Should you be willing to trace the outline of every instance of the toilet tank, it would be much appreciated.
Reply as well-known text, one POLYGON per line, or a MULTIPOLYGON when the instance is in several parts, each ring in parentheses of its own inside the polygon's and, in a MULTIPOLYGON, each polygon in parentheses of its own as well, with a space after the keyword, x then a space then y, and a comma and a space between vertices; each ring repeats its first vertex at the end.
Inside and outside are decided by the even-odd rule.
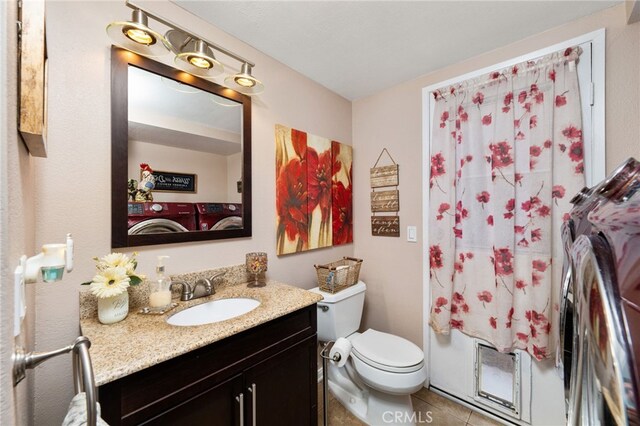
POLYGON ((317 287, 309 290, 322 295, 324 299, 318 303, 317 317, 318 333, 318 340, 323 342, 330 341, 334 341, 341 337, 346 337, 357 331, 360 325, 363 309, 366 286, 361 280, 358 283, 346 289, 334 294, 323 292, 317 287))

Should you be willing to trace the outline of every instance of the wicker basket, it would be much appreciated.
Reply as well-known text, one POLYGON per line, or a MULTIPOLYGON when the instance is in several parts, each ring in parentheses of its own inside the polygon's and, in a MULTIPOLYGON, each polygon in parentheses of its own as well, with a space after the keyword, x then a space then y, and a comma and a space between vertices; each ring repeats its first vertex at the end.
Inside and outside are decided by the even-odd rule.
POLYGON ((363 260, 349 257, 342 258, 344 259, 324 265, 315 265, 320 290, 326 292, 334 294, 351 286, 358 283, 361 266, 363 260))

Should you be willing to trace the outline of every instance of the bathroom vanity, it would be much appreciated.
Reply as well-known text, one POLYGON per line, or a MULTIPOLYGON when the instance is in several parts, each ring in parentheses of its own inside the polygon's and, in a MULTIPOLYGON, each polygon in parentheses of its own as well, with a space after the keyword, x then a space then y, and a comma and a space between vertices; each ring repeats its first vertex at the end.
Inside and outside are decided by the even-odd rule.
POLYGON ((103 419, 111 425, 151 424, 156 425, 194 425, 205 424, 228 425, 296 425, 317 424, 317 342, 316 304, 321 297, 298 288, 270 281, 266 287, 254 288, 238 285, 220 289, 216 295, 186 303, 178 309, 217 299, 236 297, 249 297, 261 301, 260 306, 249 313, 226 321, 198 326, 180 327, 168 325, 165 318, 176 312, 157 316, 141 315, 131 312, 124 322, 108 326, 101 325, 93 318, 81 319, 82 333, 92 340, 91 352, 103 419))

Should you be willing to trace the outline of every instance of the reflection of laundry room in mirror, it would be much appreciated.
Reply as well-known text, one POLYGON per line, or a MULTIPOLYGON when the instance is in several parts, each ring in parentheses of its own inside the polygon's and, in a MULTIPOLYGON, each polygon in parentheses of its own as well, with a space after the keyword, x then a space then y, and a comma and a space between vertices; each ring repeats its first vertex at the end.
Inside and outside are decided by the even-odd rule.
POLYGON ((128 67, 128 176, 129 182, 128 235, 197 231, 210 231, 242 228, 242 192, 238 190, 242 182, 242 104, 133 66, 128 67))

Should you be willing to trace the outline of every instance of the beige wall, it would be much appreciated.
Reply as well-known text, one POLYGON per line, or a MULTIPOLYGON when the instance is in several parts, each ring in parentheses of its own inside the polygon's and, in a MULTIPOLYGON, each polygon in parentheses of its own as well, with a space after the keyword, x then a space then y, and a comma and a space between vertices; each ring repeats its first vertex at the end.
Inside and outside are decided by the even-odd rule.
POLYGON ((237 182, 242 178, 242 153, 238 153, 228 156, 227 157, 227 201, 234 203, 242 203, 242 194, 237 191, 237 182))
POLYGON ((629 156, 640 156, 640 23, 627 26, 624 3, 598 13, 404 83, 353 103, 353 131, 354 161, 357 167, 354 179, 355 233, 355 255, 365 259, 362 275, 368 285, 364 326, 377 328, 403 336, 420 345, 422 341, 422 249, 422 163, 422 88, 479 69, 484 68, 589 32, 606 26, 606 162, 608 171, 629 156), (372 237, 370 232, 369 183, 367 168, 372 166, 383 147, 387 147, 400 166, 400 208, 401 238, 372 237), (406 242, 406 225, 418 226, 419 244, 406 242))
MULTIPOLYGON (((26 379, 14 388, 12 382, 11 356, 13 349, 13 315, 14 309, 13 272, 22 254, 32 255, 34 251, 35 224, 33 163, 24 145, 18 135, 16 123, 17 99, 16 69, 17 65, 16 52, 16 2, 0 2, 0 20, 2 28, 7 29, 0 32, 0 239, 1 278, 0 293, 0 380, 0 425, 24 425, 32 423, 34 376, 33 371, 28 372, 26 379)), ((29 349, 34 349, 34 325, 35 319, 34 298, 34 288, 30 285, 27 290, 27 316, 22 328, 21 335, 15 342, 29 349)))
MULTIPOLYGON (((152 169, 161 171, 192 174, 197 174, 197 193, 179 192, 165 192, 153 191, 154 201, 175 202, 231 202, 237 198, 233 195, 229 196, 227 178, 229 173, 227 156, 190 150, 138 141, 129 141, 129 150, 128 177, 140 181, 140 163, 148 163, 152 169)), ((241 173, 239 168, 237 174, 241 173)))
MULTIPOLYGON (((78 285, 94 274, 92 257, 110 252, 110 42, 105 33, 105 26, 111 21, 128 19, 131 11, 121 2, 68 2, 48 1, 47 6, 47 31, 49 62, 49 159, 36 161, 37 204, 36 243, 60 241, 66 232, 74 233, 76 269, 59 283, 38 286, 36 340, 38 350, 57 348, 70 343, 78 334, 78 285)), ((190 243, 138 248, 141 272, 153 275, 157 255, 171 255, 166 265, 169 273, 200 270, 217 266, 243 263, 245 253, 258 250, 269 252, 269 277, 307 288, 315 285, 313 264, 328 262, 353 253, 353 245, 279 258, 275 256, 275 168, 274 125, 280 123, 351 144, 351 103, 281 64, 189 14, 174 4, 165 1, 148 3, 149 8, 256 62, 255 74, 266 82, 267 90, 253 101, 252 141, 253 181, 253 237, 228 241, 190 243)), ((60 424, 72 393, 69 362, 56 358, 37 369, 35 423, 39 425, 60 424)), ((162 60, 171 65, 173 59, 168 56, 162 60)))

